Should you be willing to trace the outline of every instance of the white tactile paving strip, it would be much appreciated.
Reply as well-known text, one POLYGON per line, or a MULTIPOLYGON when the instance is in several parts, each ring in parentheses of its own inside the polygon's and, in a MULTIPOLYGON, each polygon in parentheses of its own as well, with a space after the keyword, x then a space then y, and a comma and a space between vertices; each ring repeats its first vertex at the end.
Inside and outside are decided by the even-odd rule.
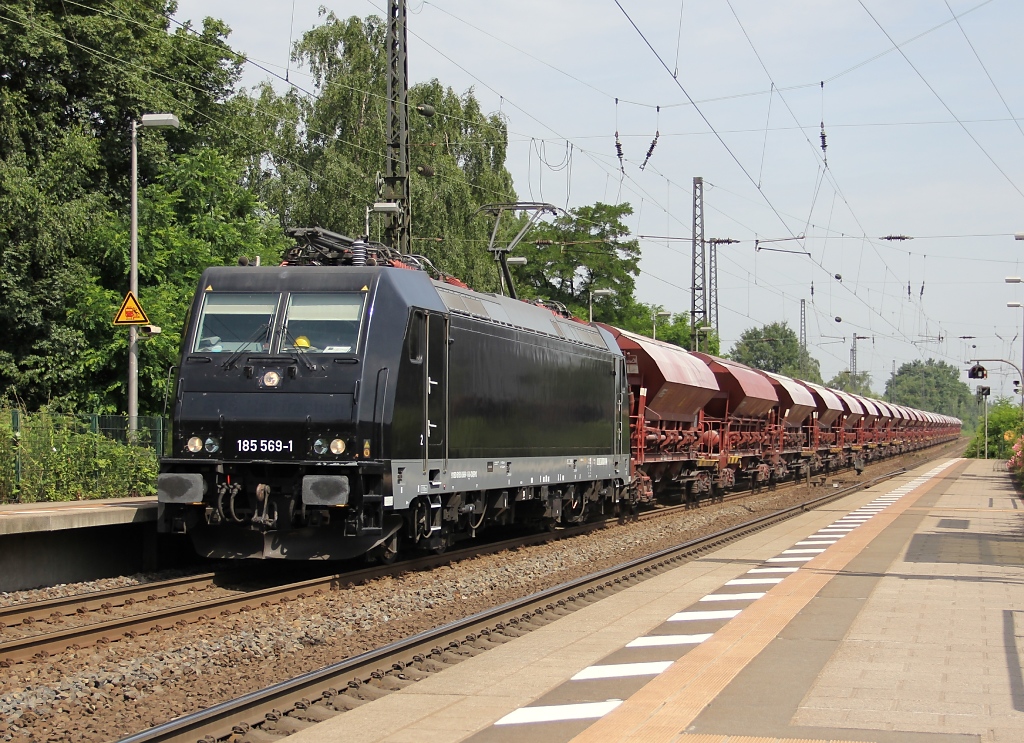
MULTIPOLYGON (((780 574, 784 577, 733 579, 723 586, 771 585, 781 582, 787 575, 799 571, 797 564, 810 561, 840 539, 901 498, 957 463, 960 459, 951 459, 851 512, 785 550, 778 556, 766 559, 764 565, 747 571, 747 575, 780 574), (781 563, 793 563, 784 567, 781 563)), ((621 705, 622 699, 554 705, 523 706, 493 723, 498 726, 599 719, 621 705)), ((571 678, 575 682, 592 680, 656 676, 671 666, 674 661, 604 664, 588 666, 571 678)), ((643 648, 697 645, 712 637, 713 633, 694 634, 646 635, 627 643, 625 648, 643 648)), ((721 610, 683 610, 669 617, 666 622, 693 622, 718 621, 727 622, 741 613, 742 609, 721 610)), ((705 595, 697 602, 753 602, 764 596, 764 592, 724 592, 705 595)))

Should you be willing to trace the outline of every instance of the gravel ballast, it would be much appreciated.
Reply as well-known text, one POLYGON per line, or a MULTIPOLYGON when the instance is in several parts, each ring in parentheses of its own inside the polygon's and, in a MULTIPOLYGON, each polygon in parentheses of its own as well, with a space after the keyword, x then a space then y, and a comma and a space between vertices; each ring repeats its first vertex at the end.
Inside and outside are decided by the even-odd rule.
MULTIPOLYGON (((643 521, 617 525, 579 537, 469 559, 450 566, 383 579, 177 628, 65 653, 42 660, 0 668, 0 741, 112 740, 383 645, 424 630, 754 518, 808 500, 808 490, 798 487, 751 495, 746 498, 643 521)), ((862 480, 896 469, 901 463, 890 461, 870 465, 862 480)), ((103 588, 142 579, 122 578, 113 582, 91 581, 89 591, 103 588)), ((28 601, 17 593, 2 596, 10 602, 28 601)), ((924 456, 903 459, 908 468, 923 460, 924 456)), ((75 586, 47 589, 72 594, 75 586)), ((31 591, 35 601, 49 594, 31 591)), ((841 478, 854 482, 852 473, 841 478)), ((825 492, 815 488, 812 497, 825 492)))

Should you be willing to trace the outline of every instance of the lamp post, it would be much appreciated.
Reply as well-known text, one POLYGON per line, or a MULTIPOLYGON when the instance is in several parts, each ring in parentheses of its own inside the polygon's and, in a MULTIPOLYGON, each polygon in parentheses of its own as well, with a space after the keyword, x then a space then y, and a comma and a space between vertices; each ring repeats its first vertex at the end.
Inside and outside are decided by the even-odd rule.
MULTIPOLYGON (((138 301, 138 233, 137 160, 137 127, 179 127, 179 120, 174 114, 164 113, 143 114, 140 120, 131 120, 131 163, 130 250, 130 291, 138 301)), ((129 328, 128 399, 129 434, 133 435, 138 429, 138 328, 132 324, 129 328)))
POLYGON ((652 314, 652 339, 656 339, 656 331, 657 319, 660 317, 670 317, 672 313, 665 311, 660 311, 652 314))
MULTIPOLYGON (((1024 418, 1024 377, 1018 380, 1019 389, 1021 396, 1021 402, 1022 418, 1024 418)), ((1007 307, 1012 308, 1022 308, 1022 327, 1024 327, 1024 304, 1018 301, 1007 302, 1007 307)), ((1021 372, 1024 372, 1024 341, 1022 341, 1022 359, 1021 372)))
POLYGON ((588 300, 589 322, 593 323, 593 297, 596 296, 600 297, 607 296, 612 296, 616 294, 615 289, 606 288, 604 289, 596 289, 588 291, 588 300))

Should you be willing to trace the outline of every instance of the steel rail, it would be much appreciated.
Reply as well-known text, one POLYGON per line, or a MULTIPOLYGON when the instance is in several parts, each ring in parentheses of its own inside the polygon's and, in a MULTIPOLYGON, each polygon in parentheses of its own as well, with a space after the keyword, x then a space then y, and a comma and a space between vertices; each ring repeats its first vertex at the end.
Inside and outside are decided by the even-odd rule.
POLYGON ((171 592, 205 588, 213 584, 215 580, 224 574, 202 573, 167 580, 121 587, 8 606, 0 608, 0 626, 12 627, 22 624, 28 624, 52 618, 55 614, 69 616, 87 611, 96 611, 137 602, 173 596, 171 592))
MULTIPOLYGON (((304 705, 344 687, 353 674, 369 674, 380 667, 403 668, 407 665, 396 660, 422 651, 431 656, 440 656, 445 645, 455 648, 460 644, 454 638, 474 629, 485 633, 503 629, 504 622, 515 623, 557 608, 552 602, 564 597, 559 603, 569 607, 573 604, 584 605, 607 589, 614 589, 668 565, 766 527, 906 472, 905 467, 750 520, 743 523, 547 589, 389 644, 382 647, 181 717, 121 739, 118 743, 166 743, 225 738, 232 734, 233 727, 263 720, 269 714, 278 716, 298 703, 304 705)), ((470 634, 465 640, 476 641, 478 636, 470 634)))
MULTIPOLYGON (((263 606, 316 594, 342 586, 416 570, 425 570, 512 548, 535 545, 570 538, 604 528, 622 520, 620 516, 548 532, 517 537, 441 554, 424 556, 386 566, 377 566, 276 586, 252 590, 241 590, 235 594, 53 631, 0 642, 0 664, 7 665, 37 658, 41 659, 75 646, 80 647, 119 640, 211 618, 213 614, 237 613, 254 609, 253 603, 263 606)), ((14 606, 0 610, 0 626, 14 627, 49 620, 54 613, 63 616, 127 605, 134 596, 141 602, 148 601, 155 593, 159 599, 174 596, 173 591, 215 585, 215 580, 237 575, 236 569, 224 573, 206 573, 136 586, 123 587, 14 606), (66 611, 68 607, 76 607, 73 612, 66 611)), ((703 506, 683 503, 638 513, 639 521, 662 517, 703 506)), ((751 489, 725 495, 718 503, 737 501, 759 493, 751 489)), ((775 493, 801 486, 803 481, 781 482, 775 493)), ((924 450, 914 450, 898 456, 908 456, 924 450)))
MULTIPOLYGON (((122 637, 132 637, 210 618, 215 615, 248 611, 277 602, 299 599, 348 585, 417 570, 424 570, 447 565, 466 559, 518 547, 534 545, 573 537, 608 526, 616 520, 610 519, 552 532, 534 534, 479 545, 438 555, 429 555, 384 566, 377 566, 281 585, 239 592, 234 594, 116 618, 0 642, 0 661, 9 664, 48 656, 75 646, 81 647, 118 640, 122 637)), ((86 595, 89 604, 103 609, 104 598, 91 593, 86 595)), ((75 604, 72 596, 57 602, 75 604)), ((22 611, 29 611, 33 605, 25 605, 22 611)))

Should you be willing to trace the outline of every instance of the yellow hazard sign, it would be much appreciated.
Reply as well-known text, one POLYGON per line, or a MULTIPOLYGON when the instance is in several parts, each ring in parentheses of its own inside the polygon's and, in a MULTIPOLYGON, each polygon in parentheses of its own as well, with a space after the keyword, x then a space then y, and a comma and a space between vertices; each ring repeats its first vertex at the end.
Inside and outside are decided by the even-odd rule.
POLYGON ((119 310, 113 321, 114 326, 137 325, 150 325, 150 320, 133 294, 130 290, 121 305, 119 310))

